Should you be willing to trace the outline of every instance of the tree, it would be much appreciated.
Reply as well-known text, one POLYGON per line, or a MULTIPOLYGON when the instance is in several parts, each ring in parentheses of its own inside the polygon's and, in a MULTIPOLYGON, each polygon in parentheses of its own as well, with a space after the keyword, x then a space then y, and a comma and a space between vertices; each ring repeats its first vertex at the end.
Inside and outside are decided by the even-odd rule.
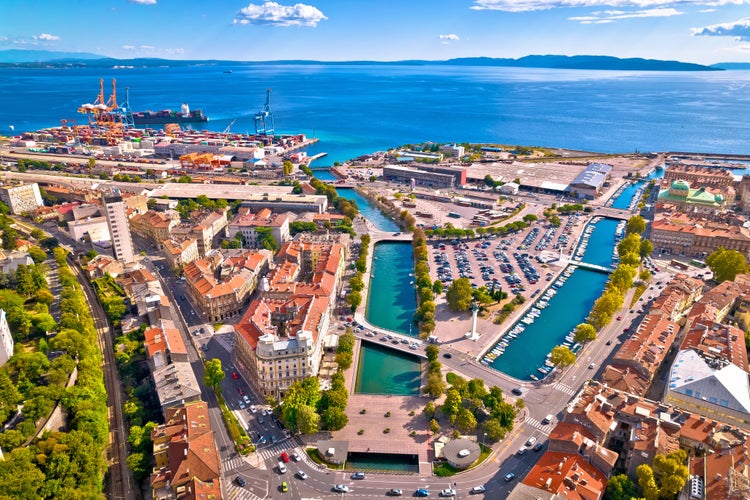
POLYGON ((303 434, 315 434, 319 429, 320 417, 315 410, 315 408, 309 405, 301 405, 297 410, 297 430, 303 434))
POLYGON ((628 219, 626 227, 626 234, 640 234, 644 232, 646 228, 646 222, 644 218, 639 215, 634 215, 628 219))
POLYGON ((644 500, 658 500, 659 496, 659 489, 656 483, 653 470, 648 464, 642 464, 637 467, 636 471, 638 479, 638 484, 643 494, 644 500))
POLYGON ((581 323, 576 326, 574 332, 574 338, 575 342, 580 343, 584 343, 590 341, 596 340, 596 329, 591 325, 587 323, 581 323))
POLYGON ((618 253, 622 258, 627 254, 631 254, 639 255, 641 246, 641 240, 639 234, 630 234, 620 241, 617 246, 618 253))
POLYGON ((442 395, 446 388, 446 384, 443 379, 440 373, 431 373, 428 375, 428 379, 424 389, 426 394, 436 398, 442 395))
POLYGON ((557 346, 552 349, 550 360, 555 366, 561 369, 574 364, 576 360, 576 354, 571 351, 568 347, 562 346, 557 346))
POLYGON ((437 345, 433 344, 428 344, 425 349, 425 353, 429 362, 434 361, 438 359, 439 352, 439 348, 437 345))
POLYGON ((450 417, 454 417, 458 415, 458 414, 462 408, 462 398, 458 390, 452 388, 447 391, 445 400, 442 406, 442 411, 450 417))
POLYGON ((610 477, 604 497, 605 500, 630 500, 638 497, 638 490, 636 485, 626 474, 618 474, 610 477))
POLYGON ((680 449, 665 456, 658 454, 654 457, 653 468, 659 472, 660 481, 661 485, 659 491, 661 498, 674 498, 683 488, 689 476, 689 471, 685 463, 687 459, 687 453, 680 449))
POLYGON ((333 406, 326 409, 321 416, 321 421, 326 429, 330 431, 342 430, 348 423, 348 416, 343 408, 337 406, 333 406))
POLYGON ((494 418, 491 418, 486 421, 484 428, 484 432, 489 440, 495 442, 505 437, 506 431, 503 427, 498 419, 494 418))
POLYGON ((433 419, 430 420, 429 425, 430 430, 433 434, 437 434, 440 430, 440 426, 437 420, 433 418, 433 419))
POLYGON ((713 273, 715 279, 720 282, 728 280, 734 280, 737 274, 741 274, 749 272, 746 260, 743 254, 735 250, 728 250, 723 247, 721 247, 706 257, 706 263, 713 273))
POLYGON ((641 258, 645 258, 646 257, 652 253, 654 248, 652 243, 651 241, 647 239, 642 239, 639 254, 641 258))
POLYGON ((423 411, 425 417, 429 419, 433 417, 435 413, 435 406, 433 402, 428 400, 423 411))
POLYGON ((335 360, 340 370, 344 371, 350 368, 353 362, 353 357, 352 353, 348 352, 341 352, 336 355, 335 360))
POLYGON ((434 294, 438 295, 442 294, 444 288, 443 284, 440 280, 436 280, 432 285, 432 290, 434 294))
POLYGON ((275 254, 280 248, 278 242, 273 238, 272 231, 271 227, 255 227, 256 237, 256 241, 259 247, 263 249, 271 250, 275 254))
POLYGON ((472 432, 476 429, 477 423, 476 418, 470 410, 463 408, 459 413, 456 418, 455 423, 456 428, 460 431, 465 434, 472 432))
POLYGON ((622 263, 610 274, 610 287, 616 288, 623 296, 629 288, 633 286, 635 278, 637 274, 637 268, 628 264, 622 263))
POLYGON ((288 160, 284 160, 282 166, 283 170, 283 174, 286 178, 287 177, 291 175, 293 171, 293 164, 292 162, 288 160))
POLYGON ((473 292, 469 278, 459 278, 450 285, 446 293, 446 299, 448 306, 451 310, 459 312, 468 310, 472 302, 473 292))
POLYGON ((205 363, 204 384, 210 387, 215 391, 219 391, 219 386, 221 382, 225 377, 225 373, 222 368, 221 359, 216 358, 209 360, 205 363))
POLYGON ((28 249, 28 253, 33 260, 35 264, 39 264, 45 261, 47 257, 46 252, 40 248, 36 246, 30 246, 28 249))

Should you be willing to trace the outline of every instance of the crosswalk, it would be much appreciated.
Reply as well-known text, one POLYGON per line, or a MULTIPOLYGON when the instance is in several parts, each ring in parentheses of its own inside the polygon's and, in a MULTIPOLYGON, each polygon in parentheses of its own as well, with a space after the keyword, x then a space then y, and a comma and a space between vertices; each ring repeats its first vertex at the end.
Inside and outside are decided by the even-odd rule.
POLYGON ((234 345, 234 338, 232 334, 226 333, 224 334, 217 334, 212 337, 227 351, 232 352, 234 345))
POLYGON ((261 498, 245 488, 239 486, 232 481, 226 486, 227 498, 231 500, 261 500, 261 498))
MULTIPOLYGON (((256 451, 261 457, 264 460, 271 458, 279 458, 282 452, 286 451, 288 452, 294 449, 294 443, 290 440, 286 440, 267 447, 262 447, 256 451)), ((301 456, 304 455, 300 453, 301 456)))
POLYGON ((543 424, 539 421, 529 416, 525 419, 525 423, 537 429, 542 430, 546 430, 550 427, 549 423, 548 425, 543 424))
POLYGON ((244 467, 247 463, 241 456, 237 456, 228 460, 223 461, 223 467, 226 472, 231 472, 241 467, 244 467))
POLYGON ((576 394, 576 390, 560 382, 558 382, 552 387, 555 389, 566 394, 571 396, 576 394))

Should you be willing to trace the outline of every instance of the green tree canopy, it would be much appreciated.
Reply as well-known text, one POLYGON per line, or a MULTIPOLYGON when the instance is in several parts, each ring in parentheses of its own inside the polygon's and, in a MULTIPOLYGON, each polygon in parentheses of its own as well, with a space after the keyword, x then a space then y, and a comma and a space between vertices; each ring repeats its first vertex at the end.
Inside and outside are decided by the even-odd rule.
POLYGON ((456 428, 461 432, 465 434, 472 432, 476 429, 477 423, 476 419, 472 412, 466 408, 462 408, 456 418, 455 423, 456 428))
POLYGON ((576 355, 568 347, 562 346, 557 346, 552 349, 550 360, 554 365, 560 368, 564 368, 570 366, 574 364, 576 360, 576 355))
POLYGON ((315 434, 319 429, 320 417, 313 406, 304 404, 298 407, 296 416, 297 422, 297 430, 303 434, 315 434))
POLYGON ((747 263, 744 255, 736 250, 728 250, 723 247, 721 247, 706 257, 706 263, 713 273, 715 279, 720 282, 728 280, 734 280, 737 274, 748 273, 748 268, 747 263))
POLYGON ((442 395, 446 388, 446 384, 441 375, 439 371, 436 373, 429 373, 426 385, 425 383, 424 392, 432 397, 436 398, 442 395))
POLYGON ((640 234, 644 232, 646 228, 646 222, 644 218, 639 215, 633 215, 628 221, 626 227, 626 234, 640 234))
POLYGON ((621 257, 627 254, 632 254, 639 255, 641 246, 641 239, 639 234, 631 233, 620 241, 617 246, 618 253, 621 257))
POLYGON ((222 368, 221 358, 214 358, 205 362, 205 366, 204 379, 204 383, 208 386, 217 391, 221 382, 225 378, 225 373, 222 368))
POLYGON ((449 308, 454 311, 467 311, 471 305, 473 296, 473 291, 469 278, 459 278, 450 285, 446 293, 446 300, 449 308))
POLYGON ((647 239, 642 239, 639 254, 641 258, 645 258, 646 257, 652 253, 654 248, 652 243, 651 241, 647 239))
POLYGON ((610 477, 604 497, 605 500, 631 500, 638 497, 638 489, 635 483, 625 474, 617 474, 610 477))
POLYGON ((595 340, 596 338, 596 329, 591 325, 587 323, 580 323, 575 327, 574 334, 574 338, 575 342, 582 343, 595 340))

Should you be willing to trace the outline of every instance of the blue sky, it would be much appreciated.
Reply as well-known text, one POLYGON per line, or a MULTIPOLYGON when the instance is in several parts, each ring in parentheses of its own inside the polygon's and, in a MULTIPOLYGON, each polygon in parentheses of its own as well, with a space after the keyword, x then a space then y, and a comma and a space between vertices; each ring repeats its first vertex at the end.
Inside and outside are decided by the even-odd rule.
POLYGON ((750 62, 750 0, 393 0, 302 0, 302 4, 283 0, 277 2, 220 0, 3 0, 0 10, 0 49, 18 48, 89 52, 120 58, 155 57, 181 59, 273 60, 277 59, 356 60, 446 59, 457 57, 520 57, 531 54, 588 54, 669 59, 708 64, 723 61, 750 62))

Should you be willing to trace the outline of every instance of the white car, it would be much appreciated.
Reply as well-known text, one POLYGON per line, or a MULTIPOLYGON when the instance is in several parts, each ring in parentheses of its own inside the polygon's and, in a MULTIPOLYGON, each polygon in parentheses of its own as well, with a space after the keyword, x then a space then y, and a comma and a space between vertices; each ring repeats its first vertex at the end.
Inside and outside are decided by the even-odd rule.
POLYGON ((336 492, 347 493, 350 491, 348 485, 338 484, 334 486, 333 490, 336 492))
POLYGON ((303 480, 307 479, 308 475, 303 471, 301 470, 297 472, 297 477, 302 480, 303 480))
POLYGON ((296 452, 295 452, 290 455, 293 461, 294 460, 295 462, 299 462, 301 459, 300 455, 296 452))
POLYGON ((244 404, 243 400, 239 400, 239 408, 241 409, 245 409, 245 402, 244 404))
POLYGON ((251 405, 250 407, 250 411, 253 413, 256 413, 257 411, 257 409, 255 405, 251 405))
POLYGON ((456 491, 452 488, 442 489, 439 495, 442 497, 452 497, 456 495, 456 491))

